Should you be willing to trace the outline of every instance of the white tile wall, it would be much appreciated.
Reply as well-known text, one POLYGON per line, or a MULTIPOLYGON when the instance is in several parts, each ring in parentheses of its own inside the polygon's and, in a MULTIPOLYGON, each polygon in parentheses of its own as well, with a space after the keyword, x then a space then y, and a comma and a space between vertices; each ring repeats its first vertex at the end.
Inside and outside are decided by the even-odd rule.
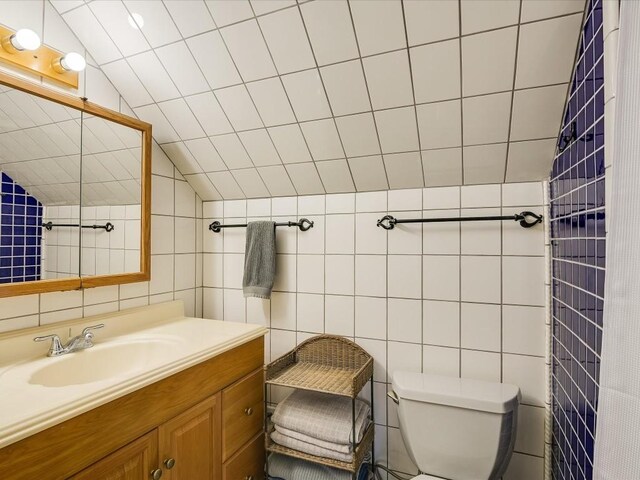
MULTIPOLYGON (((154 121, 156 138, 202 198, 213 198, 213 192, 225 199, 277 196, 403 188, 540 180, 546 176, 554 151, 531 141, 556 138, 585 0, 460 0, 339 0, 325 1, 169 0, 154 7, 140 0, 114 0, 95 4, 53 1, 53 6, 73 28, 96 61, 140 115, 154 121), (271 136, 270 127, 283 126, 302 128, 303 136, 294 156, 287 143, 271 138, 276 155, 267 169, 256 150, 249 152, 242 167, 229 151, 217 151, 225 164, 212 167, 204 156, 191 161, 192 172, 183 171, 183 154, 173 143, 186 137, 215 140, 216 136, 255 128, 271 136), (461 146, 460 131, 465 130, 465 147, 502 142, 505 155, 493 164, 488 148, 439 151, 461 146), (134 11, 146 18, 143 30, 134 30, 121 20, 134 11), (327 139, 303 122, 324 121, 333 128, 327 139), (564 93, 536 99, 537 88, 551 85, 564 93), (213 100, 211 110, 193 102, 195 96, 213 100), (380 146, 383 154, 414 153, 409 157, 379 158, 380 146), (285 186, 273 172, 290 173, 285 186), (490 162, 491 174, 477 173, 490 162), (220 118, 214 129, 210 120, 213 115, 220 118), (315 169, 298 164, 313 161, 315 169), (185 100, 193 112, 185 112, 185 100), (279 163, 294 165, 285 170, 279 163), (399 175, 403 167, 411 173, 399 175)), ((13 20, 22 18, 22 2, 7 2, 3 14, 13 20)), ((28 23, 39 29, 40 18, 36 15, 28 23)))
MULTIPOLYGON (((195 268, 202 263, 202 202, 160 148, 154 143, 152 163, 152 276, 150 282, 146 282, 67 292, 58 292, 0 299, 0 331, 9 331, 146 304, 183 298, 188 314, 201 316, 202 304, 202 268, 195 268)), ((91 16, 89 8, 101 8, 97 3, 91 6, 85 5, 69 12, 69 25, 74 27, 73 33, 57 12, 45 2, 14 2, 0 13, 0 22, 14 29, 30 25, 46 41, 54 47, 74 49, 87 54, 76 36, 96 50, 99 62, 117 60, 120 56, 119 50, 99 24, 86 23, 81 19, 87 15, 91 16)), ((80 77, 80 90, 72 93, 80 96, 87 94, 95 101, 113 109, 133 115, 128 105, 111 82, 117 83, 117 75, 107 78, 100 68, 89 66, 80 77)), ((109 239, 124 253, 112 260, 119 265, 138 263, 137 255, 125 255, 126 248, 132 247, 131 252, 138 245, 136 227, 133 220, 138 214, 117 205, 108 216, 123 224, 109 235, 109 239)), ((79 271, 77 251, 78 239, 68 231, 60 229, 48 232, 48 244, 57 245, 57 269, 66 264, 66 269, 75 273, 79 271)), ((105 250, 104 236, 92 231, 84 237, 84 254, 95 251, 95 262, 89 260, 84 266, 95 268, 97 272, 115 266, 96 255, 98 251, 105 250)), ((149 92, 157 100, 166 100, 179 95, 169 79, 170 90, 161 83, 149 92)), ((196 12, 184 8, 183 2, 167 2, 167 7, 175 18, 196 12)), ((77 223, 78 214, 70 207, 55 207, 58 218, 67 218, 77 223)), ((173 22, 151 43, 157 45, 170 34, 173 22)), ((103 219, 104 209, 95 208, 95 214, 85 210, 86 218, 103 219)), ((137 62, 131 61, 131 68, 141 75, 151 67, 141 63, 138 71, 137 62)), ((128 6, 144 7, 145 2, 127 1, 128 6)), ((161 130, 161 124, 154 123, 154 134, 161 130)), ((69 2, 56 2, 56 9, 69 2)), ((184 88, 193 88, 189 78, 184 88)), ((187 21, 192 23, 199 18, 195 15, 187 21)), ((160 12, 157 19, 167 18, 160 12)), ((177 21, 178 27, 182 30, 183 24, 177 21)), ((160 83, 161 78, 153 77, 160 83)))
POLYGON ((244 299, 240 290, 244 239, 243 231, 204 232, 204 272, 203 313, 204 317, 265 324, 272 330, 267 338, 266 361, 274 359, 311 335, 328 332, 345 336, 362 345, 375 358, 375 402, 383 411, 377 418, 377 445, 383 462, 406 473, 416 473, 399 434, 395 405, 384 397, 394 370, 402 369, 517 383, 523 392, 519 434, 511 473, 529 469, 518 478, 541 480, 544 447, 544 334, 545 330, 544 269, 544 226, 524 230, 510 221, 486 223, 406 224, 387 232, 375 226, 376 220, 389 212, 398 218, 499 214, 511 214, 526 210, 545 212, 542 182, 516 184, 434 188, 204 203, 204 226, 216 219, 234 220, 309 217, 316 226, 307 232, 284 228, 278 228, 278 277, 271 300, 244 299))

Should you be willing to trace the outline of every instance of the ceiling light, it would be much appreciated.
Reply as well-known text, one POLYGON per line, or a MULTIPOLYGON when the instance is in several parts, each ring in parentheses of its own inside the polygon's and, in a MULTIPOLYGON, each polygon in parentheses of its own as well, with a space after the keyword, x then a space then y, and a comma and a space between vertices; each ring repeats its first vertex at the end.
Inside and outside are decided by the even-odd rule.
POLYGON ((83 71, 86 67, 86 61, 83 56, 75 52, 70 52, 65 55, 55 60, 53 64, 53 68, 60 73, 64 73, 66 71, 71 71, 78 72, 83 71))
POLYGON ((144 25, 144 20, 142 16, 140 14, 136 13, 131 13, 128 17, 128 23, 129 23, 131 27, 137 30, 141 29, 144 25))
POLYGON ((37 50, 41 45, 41 41, 37 33, 29 29, 21 29, 2 40, 2 46, 7 50, 12 52, 28 50, 30 51, 37 50))

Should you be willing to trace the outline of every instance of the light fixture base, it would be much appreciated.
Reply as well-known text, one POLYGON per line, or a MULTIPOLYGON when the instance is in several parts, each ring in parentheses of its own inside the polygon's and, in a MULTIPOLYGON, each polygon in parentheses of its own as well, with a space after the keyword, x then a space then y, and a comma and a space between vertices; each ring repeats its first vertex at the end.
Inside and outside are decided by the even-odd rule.
POLYGON ((20 50, 16 49, 11 40, 12 35, 3 35, 0 40, 2 49, 6 52, 13 55, 21 52, 20 50))
POLYGON ((0 26, 0 36, 2 47, 0 50, 0 61, 22 70, 54 81, 63 85, 77 89, 79 78, 78 72, 64 70, 60 73, 54 67, 55 62, 65 54, 44 45, 33 51, 15 49, 11 43, 10 38, 16 31, 0 26))

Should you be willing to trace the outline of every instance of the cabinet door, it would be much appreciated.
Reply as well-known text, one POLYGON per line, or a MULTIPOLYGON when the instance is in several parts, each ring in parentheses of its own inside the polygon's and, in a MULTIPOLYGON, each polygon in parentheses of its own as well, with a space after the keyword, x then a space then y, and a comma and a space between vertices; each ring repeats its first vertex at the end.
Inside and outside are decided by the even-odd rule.
POLYGON ((220 393, 195 406, 159 427, 160 462, 164 471, 163 480, 219 480, 221 471, 221 418, 220 393))
POLYGON ((157 468, 158 462, 158 434, 156 429, 148 434, 123 447, 72 477, 71 480, 145 480, 149 479, 152 471, 157 468))

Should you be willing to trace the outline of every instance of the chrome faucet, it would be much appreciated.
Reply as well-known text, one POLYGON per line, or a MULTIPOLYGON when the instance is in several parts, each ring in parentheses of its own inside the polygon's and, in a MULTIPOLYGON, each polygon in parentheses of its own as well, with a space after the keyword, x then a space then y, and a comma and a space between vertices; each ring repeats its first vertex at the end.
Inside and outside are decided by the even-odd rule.
POLYGON ((94 345, 93 341, 94 335, 92 330, 103 328, 105 324, 97 324, 99 325, 89 326, 83 329, 80 335, 71 338, 65 346, 62 345, 60 338, 57 334, 35 337, 34 341, 39 342, 51 339, 52 341, 47 356, 52 357, 63 355, 92 347, 94 345))

